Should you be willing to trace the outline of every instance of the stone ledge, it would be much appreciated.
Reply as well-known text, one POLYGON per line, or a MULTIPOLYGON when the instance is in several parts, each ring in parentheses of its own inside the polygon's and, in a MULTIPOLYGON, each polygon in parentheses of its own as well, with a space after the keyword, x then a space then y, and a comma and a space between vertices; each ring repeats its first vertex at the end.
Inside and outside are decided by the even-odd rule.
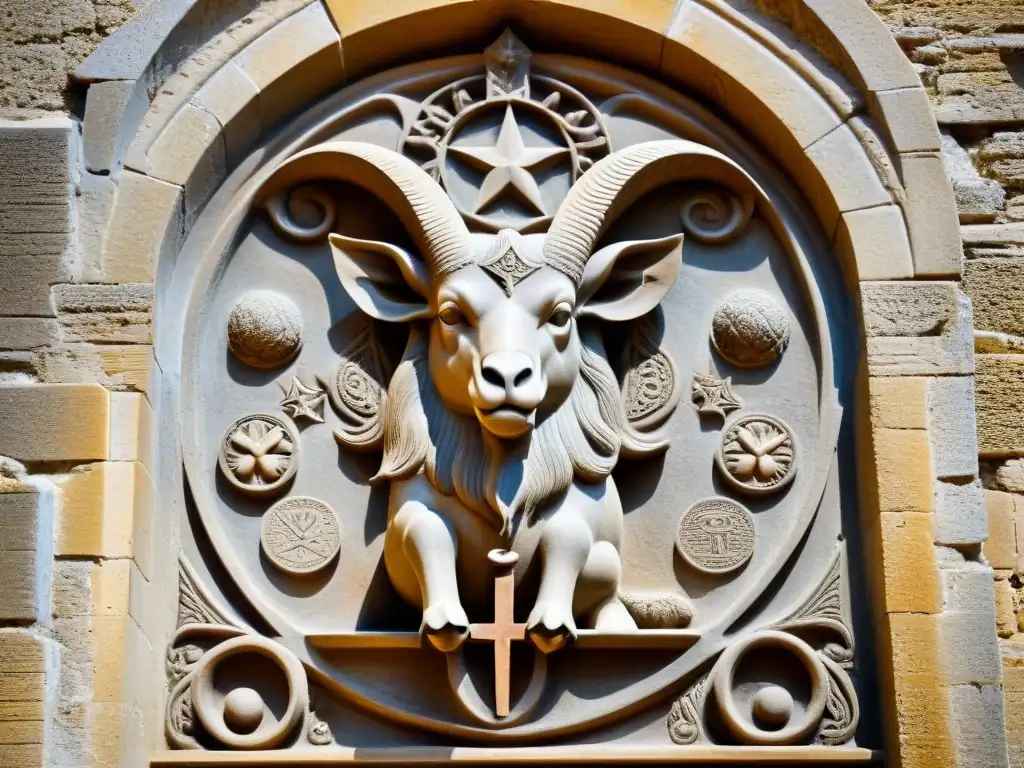
POLYGON ((106 459, 109 452, 109 392, 98 384, 54 384, 50 385, 21 385, 0 387, 0 422, 4 427, 0 432, 0 454, 25 462, 48 461, 81 461, 106 459))

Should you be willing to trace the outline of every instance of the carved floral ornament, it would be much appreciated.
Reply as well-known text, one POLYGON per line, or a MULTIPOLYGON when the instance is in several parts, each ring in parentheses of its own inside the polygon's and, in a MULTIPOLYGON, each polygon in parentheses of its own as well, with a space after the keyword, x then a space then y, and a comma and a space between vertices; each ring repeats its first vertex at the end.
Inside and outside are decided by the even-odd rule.
MULTIPOLYGON (((763 619, 758 604, 785 566, 836 542, 838 510, 818 510, 835 446, 839 410, 825 397, 792 407, 792 381, 812 392, 832 393, 828 339, 807 259, 756 177, 719 148, 634 127, 657 111, 649 103, 624 123, 611 119, 642 97, 635 89, 599 96, 506 32, 473 71, 460 64, 440 89, 437 75, 404 81, 343 110, 297 151, 273 159, 247 192, 261 250, 277 253, 296 286, 248 273, 247 293, 214 294, 192 353, 198 370, 232 361, 212 395, 221 410, 197 404, 194 431, 220 440, 215 462, 200 439, 185 462, 197 509, 219 559, 275 636, 272 640, 210 608, 185 564, 180 599, 196 620, 180 626, 169 655, 168 739, 179 748, 265 749, 342 743, 347 711, 368 709, 388 727, 452 740, 509 744, 576 738, 676 695, 663 744, 849 745, 858 724, 856 695, 844 666, 852 662, 852 635, 841 616, 840 551, 830 560, 827 583, 782 622, 763 619), (385 146, 346 137, 346 119, 398 114, 399 136, 385 146), (782 270, 807 287, 808 306, 794 306, 771 274, 782 270), (251 685, 226 682, 240 655, 261 666, 251 685), (323 686, 326 705, 311 713, 307 677, 323 686), (682 370, 693 371, 691 404, 681 408, 682 370), (767 269, 742 253, 786 253, 767 269), (227 317, 227 358, 215 358, 210 338, 223 340, 227 317), (816 514, 829 521, 810 533, 816 514), (210 482, 214 463, 225 482, 210 482), (826 629, 839 643, 819 643, 826 629)), ((250 259, 244 235, 232 259, 250 259)))

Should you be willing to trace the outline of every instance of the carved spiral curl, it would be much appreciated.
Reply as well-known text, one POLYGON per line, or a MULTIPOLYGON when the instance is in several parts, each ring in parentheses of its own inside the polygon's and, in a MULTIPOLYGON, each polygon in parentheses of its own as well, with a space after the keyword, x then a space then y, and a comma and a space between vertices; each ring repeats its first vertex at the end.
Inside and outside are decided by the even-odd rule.
POLYGON ((283 234, 299 242, 311 242, 325 237, 331 230, 336 220, 337 210, 335 201, 329 190, 321 185, 305 185, 288 190, 281 191, 269 197, 264 204, 274 226, 283 234), (317 223, 307 226, 300 223, 300 218, 318 218, 317 223), (303 214, 312 213, 312 217, 303 214))
POLYGON ((723 244, 729 242, 741 233, 748 223, 753 212, 753 197, 747 196, 739 197, 720 189, 707 189, 697 193, 685 200, 680 209, 680 216, 684 231, 698 241, 707 244, 723 244))

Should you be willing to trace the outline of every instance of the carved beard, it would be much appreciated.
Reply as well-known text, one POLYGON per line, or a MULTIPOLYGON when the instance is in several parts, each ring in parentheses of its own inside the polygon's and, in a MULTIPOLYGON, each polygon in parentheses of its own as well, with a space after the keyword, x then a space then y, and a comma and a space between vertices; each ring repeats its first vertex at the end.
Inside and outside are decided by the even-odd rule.
POLYGON ((629 427, 622 406, 618 382, 606 357, 599 333, 581 331, 581 368, 568 398, 555 412, 540 422, 526 439, 510 445, 488 434, 475 418, 453 413, 441 400, 430 377, 427 363, 428 345, 426 334, 414 328, 389 385, 384 416, 384 451, 381 467, 374 480, 408 478, 423 469, 432 485, 446 495, 455 495, 464 505, 490 520, 506 534, 517 516, 528 516, 565 493, 576 478, 586 483, 598 483, 609 475, 617 462, 620 449, 628 446, 631 456, 660 451, 662 445, 648 441, 629 427))

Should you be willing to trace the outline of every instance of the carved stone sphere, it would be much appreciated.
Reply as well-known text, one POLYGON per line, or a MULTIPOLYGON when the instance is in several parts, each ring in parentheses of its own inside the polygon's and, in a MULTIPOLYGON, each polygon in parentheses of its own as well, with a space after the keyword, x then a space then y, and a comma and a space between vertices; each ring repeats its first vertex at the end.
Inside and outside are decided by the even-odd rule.
POLYGON ((264 714, 264 702, 259 693, 250 687, 238 687, 228 693, 224 700, 224 719, 226 724, 233 732, 244 735, 254 732, 261 724, 264 714))
POLYGON ((276 368, 291 360, 298 352, 301 345, 302 317, 298 307, 289 299, 272 291, 257 290, 245 294, 232 308, 228 321, 228 338, 230 349, 237 358, 248 365, 262 369, 276 368))
POLYGON ((786 350, 790 335, 790 325, 787 313, 777 300, 765 292, 757 289, 745 289, 733 293, 716 309, 712 321, 712 341, 717 352, 728 362, 741 367, 761 367, 774 362, 786 350))
POLYGON ((794 703, 792 695, 783 687, 776 685, 769 685, 760 689, 754 697, 752 704, 752 712, 758 723, 765 727, 778 729, 784 727, 793 715, 794 703))

